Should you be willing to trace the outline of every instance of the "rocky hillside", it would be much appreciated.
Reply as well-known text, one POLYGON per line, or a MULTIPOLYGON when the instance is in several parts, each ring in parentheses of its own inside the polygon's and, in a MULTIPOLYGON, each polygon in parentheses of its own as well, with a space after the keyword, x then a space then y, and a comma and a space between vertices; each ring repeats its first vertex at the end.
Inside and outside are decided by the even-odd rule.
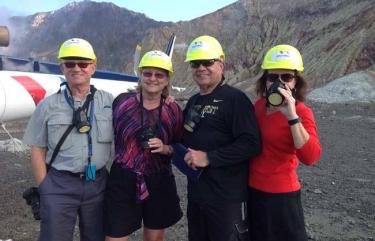
MULTIPOLYGON (((143 47, 143 52, 152 49, 164 49, 169 35, 174 32, 177 36, 173 58, 175 69, 174 81, 177 86, 193 87, 188 65, 183 62, 188 44, 196 35, 207 34, 216 36, 223 45, 227 58, 226 65, 228 82, 250 93, 254 82, 260 70, 260 64, 265 51, 271 46, 284 43, 293 45, 301 50, 305 63, 305 74, 312 87, 319 87, 339 77, 361 70, 375 70, 375 2, 371 0, 240 0, 215 12, 193 20, 175 23, 156 22, 140 14, 132 12, 109 3, 98 3, 87 1, 70 4, 59 10, 53 12, 36 14, 25 18, 12 18, 12 24, 18 26, 17 35, 11 38, 12 51, 8 50, 12 55, 37 57, 54 61, 58 43, 69 37, 76 36, 86 38, 92 42, 99 56, 99 67, 109 70, 130 72, 133 66, 132 57, 136 43, 140 42, 143 47)), ((188 88, 191 92, 195 88, 188 88)))
POLYGON ((249 91, 251 90, 259 72, 262 58, 269 47, 278 44, 287 43, 295 46, 301 50, 305 63, 305 74, 312 87, 317 87, 344 75, 360 70, 375 69, 375 7, 375 2, 371 0, 308 0, 241 0, 216 12, 188 22, 181 22, 159 30, 155 30, 147 43, 152 43, 152 39, 160 39, 165 32, 176 32, 178 37, 177 42, 177 53, 174 57, 177 64, 177 73, 183 76, 178 76, 178 81, 183 81, 187 85, 191 82, 188 76, 188 66, 182 64, 186 48, 193 37, 202 34, 210 34, 216 36, 222 43, 227 56, 227 75, 229 82, 249 91))
POLYGON ((146 17, 144 14, 136 13, 107 2, 100 3, 88 1, 81 2, 73 2, 58 10, 52 12, 40 13, 25 17, 14 17, 10 19, 10 48, 6 50, 6 54, 19 57, 30 57, 46 61, 56 62, 56 58, 59 45, 68 38, 75 37, 79 37, 84 38, 90 41, 94 47, 98 56, 99 68, 115 71, 124 71, 123 65, 132 60, 136 44, 140 42, 147 32, 154 28, 158 28, 170 25, 170 23, 164 23, 155 21, 146 17))

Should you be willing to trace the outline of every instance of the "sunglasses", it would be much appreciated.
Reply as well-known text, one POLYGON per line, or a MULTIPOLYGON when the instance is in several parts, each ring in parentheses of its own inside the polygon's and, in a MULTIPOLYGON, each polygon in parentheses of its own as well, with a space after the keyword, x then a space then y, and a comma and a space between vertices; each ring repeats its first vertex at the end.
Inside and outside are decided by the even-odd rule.
POLYGON ((166 74, 160 73, 144 72, 142 72, 142 76, 146 78, 152 78, 150 77, 155 76, 156 79, 161 79, 166 78, 166 74))
POLYGON ((84 69, 88 67, 88 65, 92 64, 91 63, 83 62, 77 62, 79 63, 73 62, 65 62, 63 63, 66 68, 74 68, 77 64, 79 68, 84 69))
POLYGON ((202 65, 205 67, 209 67, 213 65, 216 61, 220 61, 216 59, 211 59, 209 60, 198 60, 190 61, 190 64, 191 68, 199 68, 201 64, 202 65))
POLYGON ((296 75, 287 73, 283 74, 276 74, 271 73, 267 74, 267 80, 271 82, 279 82, 277 81, 282 80, 284 82, 288 82, 292 81, 295 77, 295 76, 296 75))

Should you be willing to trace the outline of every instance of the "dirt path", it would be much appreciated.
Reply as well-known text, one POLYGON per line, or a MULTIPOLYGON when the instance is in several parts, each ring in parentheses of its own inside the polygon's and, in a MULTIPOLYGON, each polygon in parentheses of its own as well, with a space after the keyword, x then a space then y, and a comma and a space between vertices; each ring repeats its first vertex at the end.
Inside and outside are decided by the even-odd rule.
MULTIPOLYGON (((319 129, 319 134, 324 150, 323 157, 318 164, 312 167, 300 166, 299 173, 303 186, 303 202, 308 232, 310 240, 323 241, 366 241, 375 240, 375 105, 333 105, 313 104, 319 129)), ((0 152, 0 240, 13 239, 13 241, 29 241, 36 240, 38 229, 38 223, 32 219, 31 212, 21 197, 22 191, 32 184, 28 155, 17 156, 10 153, 0 152)), ((185 241, 187 230, 186 218, 183 218, 178 224, 167 231, 168 241, 185 241)), ((186 209, 186 179, 176 170, 177 181, 183 208, 186 209)), ((16 137, 20 138, 23 133, 17 131, 22 130, 24 123, 18 124, 16 123, 10 126, 16 137)), ((142 240, 140 233, 134 234, 131 240, 142 240)), ((4 134, 0 134, 0 139, 5 139, 4 134)))

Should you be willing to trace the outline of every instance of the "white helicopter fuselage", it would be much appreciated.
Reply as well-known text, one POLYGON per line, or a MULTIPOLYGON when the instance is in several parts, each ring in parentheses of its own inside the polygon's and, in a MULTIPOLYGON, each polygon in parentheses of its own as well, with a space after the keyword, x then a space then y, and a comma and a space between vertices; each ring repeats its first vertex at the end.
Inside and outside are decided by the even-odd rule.
MULTIPOLYGON (((58 63, 47 63, 36 61, 32 59, 21 59, 0 55, 0 123, 26 118, 31 116, 37 104, 46 97, 58 91, 61 83, 65 81, 64 77, 61 73, 58 63)), ((98 70, 94 74, 95 78, 91 78, 90 83, 94 85, 97 89, 101 89, 111 93, 115 97, 123 92, 127 92, 135 89, 138 83, 138 79, 137 75, 139 59, 141 50, 141 46, 137 45, 134 56, 134 75, 129 75, 120 73, 98 70)), ((9 29, 5 26, 0 26, 0 46, 8 47, 9 43, 9 29)), ((165 53, 172 58, 173 50, 176 37, 173 33, 169 39, 165 53)), ((180 92, 186 89, 184 88, 172 86, 172 88, 180 92)))
MULTIPOLYGON (((27 72, 13 71, 0 70, 0 123, 26 118, 30 116, 39 102, 46 97, 58 91, 60 87, 60 85, 65 79, 63 75, 59 75, 27 72)), ((115 97, 123 92, 127 92, 137 86, 137 81, 126 81, 94 78, 93 78, 89 82, 94 85, 97 89, 101 89, 111 93, 115 97)))

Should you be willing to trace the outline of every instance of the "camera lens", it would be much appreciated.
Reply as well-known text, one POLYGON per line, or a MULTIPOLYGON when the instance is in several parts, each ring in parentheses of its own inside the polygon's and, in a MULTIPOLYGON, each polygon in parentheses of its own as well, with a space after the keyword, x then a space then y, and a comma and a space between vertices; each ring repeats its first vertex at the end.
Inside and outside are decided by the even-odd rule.
POLYGON ((145 149, 150 148, 149 144, 148 143, 149 139, 153 138, 157 135, 155 135, 155 131, 150 127, 144 127, 144 128, 140 130, 139 139, 141 146, 141 147, 145 149))
POLYGON ((143 149, 147 149, 151 147, 150 146, 148 143, 148 140, 145 140, 141 142, 141 146, 143 149))

